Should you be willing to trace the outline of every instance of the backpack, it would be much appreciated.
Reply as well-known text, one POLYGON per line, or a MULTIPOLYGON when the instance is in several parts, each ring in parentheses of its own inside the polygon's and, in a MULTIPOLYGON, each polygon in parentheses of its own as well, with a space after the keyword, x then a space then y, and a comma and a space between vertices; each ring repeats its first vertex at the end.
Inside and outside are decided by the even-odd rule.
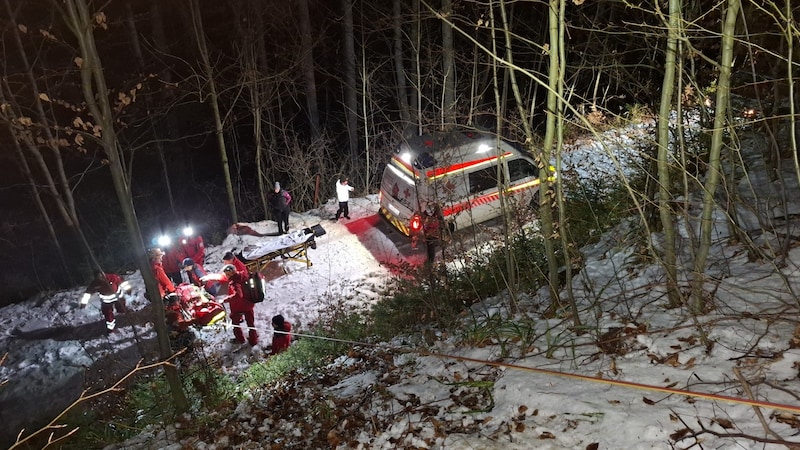
POLYGON ((266 285, 266 281, 263 275, 259 272, 249 272, 247 278, 243 284, 242 282, 242 293, 244 299, 252 303, 259 303, 263 301, 265 297, 266 285))

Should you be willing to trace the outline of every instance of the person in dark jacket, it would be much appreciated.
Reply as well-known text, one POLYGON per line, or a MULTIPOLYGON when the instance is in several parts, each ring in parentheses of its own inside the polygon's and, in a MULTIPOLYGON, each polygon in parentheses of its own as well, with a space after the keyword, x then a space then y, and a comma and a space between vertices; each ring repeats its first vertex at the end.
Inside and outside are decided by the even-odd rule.
POLYGON ((233 325, 234 339, 230 342, 241 344, 245 343, 243 330, 241 324, 243 320, 246 322, 248 331, 248 338, 247 342, 252 346, 257 345, 259 337, 255 327, 254 304, 248 301, 243 296, 242 285, 247 279, 247 275, 243 276, 237 272, 235 266, 228 264, 223 267, 223 272, 228 281, 228 295, 222 300, 230 304, 230 317, 233 325))
POLYGON ((185 258, 182 262, 183 268, 187 275, 189 283, 199 287, 203 287, 205 291, 214 296, 215 296, 219 293, 221 286, 221 282, 214 280, 203 280, 207 273, 200 262, 196 262, 191 258, 185 258))
POLYGON ((93 294, 98 294, 101 301, 101 311, 106 321, 106 328, 109 333, 115 331, 116 327, 116 321, 114 312, 123 313, 127 311, 125 294, 130 291, 130 284, 123 281, 119 275, 112 273, 106 273, 99 270, 86 289, 81 299, 81 308, 85 308, 93 294))
POLYGON ((442 242, 445 230, 444 231, 445 224, 441 210, 436 204, 429 202, 422 217, 423 221, 422 225, 427 255, 427 263, 432 264, 435 260, 437 248, 442 242))
POLYGON ((275 182, 274 191, 269 195, 268 200, 278 226, 278 234, 287 234, 288 232, 289 224, 290 204, 292 200, 291 195, 280 186, 279 182, 275 182))
POLYGON ((275 355, 287 350, 292 341, 292 333, 291 335, 292 328, 290 323, 284 319, 283 315, 277 315, 272 317, 272 324, 273 328, 276 332, 273 333, 273 338, 271 348, 271 354, 275 355))

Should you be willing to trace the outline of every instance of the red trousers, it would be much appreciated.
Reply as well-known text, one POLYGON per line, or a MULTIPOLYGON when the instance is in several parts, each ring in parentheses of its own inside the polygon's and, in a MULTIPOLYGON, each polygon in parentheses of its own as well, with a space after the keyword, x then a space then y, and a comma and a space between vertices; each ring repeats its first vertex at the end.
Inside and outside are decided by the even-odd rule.
POLYGON ((258 334, 254 325, 254 310, 235 311, 231 310, 231 320, 234 327, 234 335, 237 341, 243 343, 244 339, 243 329, 239 326, 243 320, 246 322, 248 329, 248 343, 255 346, 258 342, 258 334))
POLYGON ((116 328, 116 324, 114 312, 115 308, 118 313, 122 313, 126 312, 126 302, 124 298, 120 298, 120 299, 114 302, 101 304, 101 311, 106 320, 106 324, 107 330, 112 331, 116 328))

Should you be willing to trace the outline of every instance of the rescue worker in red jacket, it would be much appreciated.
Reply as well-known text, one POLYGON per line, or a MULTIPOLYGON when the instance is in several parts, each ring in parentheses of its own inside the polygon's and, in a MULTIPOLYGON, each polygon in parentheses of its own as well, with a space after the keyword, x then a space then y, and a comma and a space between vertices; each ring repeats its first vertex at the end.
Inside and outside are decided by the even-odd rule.
POLYGON ((274 355, 281 353, 287 349, 291 343, 292 339, 292 333, 291 335, 292 328, 290 323, 284 319, 283 315, 277 315, 272 317, 272 325, 275 332, 273 332, 273 338, 271 348, 271 354, 274 355))
POLYGON ((164 270, 162 260, 164 256, 164 252, 159 248, 154 248, 149 250, 149 256, 152 272, 158 284, 159 292, 162 299, 166 297, 169 294, 174 294, 175 288, 172 282, 166 274, 164 270))
POLYGON ((222 259, 224 264, 230 264, 235 267, 237 272, 245 275, 249 272, 245 264, 230 251, 228 251, 223 255, 222 259))
POLYGON ((259 336, 255 328, 254 315, 254 304, 244 298, 242 290, 242 285, 247 279, 247 274, 243 275, 237 272, 235 267, 231 264, 226 264, 223 268, 223 272, 228 282, 228 296, 222 300, 230 304, 230 315, 231 321, 234 327, 234 338, 230 342, 242 344, 245 342, 243 330, 241 324, 243 320, 247 323, 248 337, 247 342, 252 346, 257 345, 259 336))
MULTIPOLYGON (((445 225, 443 216, 441 210, 437 204, 429 202, 426 206, 423 216, 423 230, 426 247, 427 263, 432 264, 435 259, 437 251, 437 247, 441 245, 445 230, 445 225)), ((444 248, 442 252, 444 257, 444 248)))
POLYGON ((179 284, 183 282, 182 275, 182 262, 186 257, 183 246, 178 243, 174 243, 166 248, 162 251, 164 254, 162 260, 163 269, 166 275, 171 281, 174 284, 179 284))
POLYGON ((203 238, 199 235, 195 235, 193 230, 190 226, 183 229, 183 237, 180 242, 181 250, 184 258, 192 258, 196 263, 205 264, 205 247, 203 238))
POLYGON ((98 271, 95 276, 86 289, 81 299, 81 308, 86 307, 92 295, 97 293, 101 301, 101 311, 106 321, 106 328, 109 333, 116 330, 115 309, 119 313, 123 313, 127 311, 125 294, 131 290, 130 283, 124 282, 120 276, 116 274, 98 271))

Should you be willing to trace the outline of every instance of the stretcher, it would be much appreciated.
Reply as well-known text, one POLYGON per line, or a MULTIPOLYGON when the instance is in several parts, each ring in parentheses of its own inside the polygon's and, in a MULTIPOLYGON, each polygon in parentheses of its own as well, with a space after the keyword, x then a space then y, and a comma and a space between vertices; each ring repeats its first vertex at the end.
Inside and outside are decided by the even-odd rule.
POLYGON ((165 305, 165 314, 167 322, 175 331, 182 332, 193 326, 199 328, 212 325, 225 319, 226 313, 224 306, 202 288, 188 283, 182 283, 176 287, 174 296, 168 296, 165 305))
POLYGON ((250 272, 262 272, 272 260, 278 257, 306 264, 308 268, 313 265, 308 254, 308 248, 316 249, 316 238, 327 233, 320 224, 309 227, 276 237, 267 238, 263 242, 245 247, 241 253, 237 255, 250 272))

